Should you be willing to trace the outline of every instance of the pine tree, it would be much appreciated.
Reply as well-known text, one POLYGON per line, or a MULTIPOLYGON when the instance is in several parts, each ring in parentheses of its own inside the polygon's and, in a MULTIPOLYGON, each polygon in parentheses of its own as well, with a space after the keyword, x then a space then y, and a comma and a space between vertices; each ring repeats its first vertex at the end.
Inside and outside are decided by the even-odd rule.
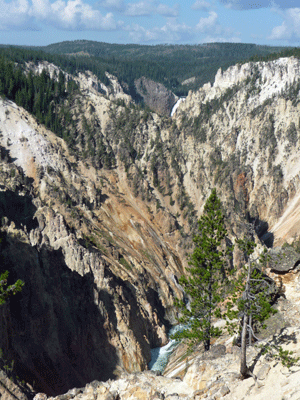
POLYGON ((178 321, 188 327, 172 336, 177 339, 185 339, 191 344, 203 342, 205 350, 210 350, 211 337, 217 337, 221 334, 221 330, 213 325, 213 317, 221 317, 221 312, 219 305, 223 297, 226 278, 226 273, 228 266, 226 257, 228 250, 224 249, 225 239, 227 235, 221 203, 214 188, 204 207, 204 212, 198 222, 198 227, 199 233, 194 238, 195 248, 190 258, 188 270, 189 276, 182 276, 179 281, 183 287, 186 294, 190 301, 186 304, 182 301, 177 303, 182 310, 182 316, 178 321))
POLYGON ((187 327, 173 335, 173 339, 184 339, 190 344, 203 342, 205 350, 210 350, 211 338, 220 336, 222 331, 213 325, 213 317, 227 319, 227 327, 231 334, 239 332, 241 340, 241 354, 240 373, 243 378, 252 375, 246 361, 246 353, 247 341, 250 345, 255 337, 254 326, 264 326, 264 321, 277 311, 269 304, 274 294, 274 288, 270 279, 263 273, 267 258, 264 252, 257 260, 250 260, 256 246, 254 242, 249 240, 237 240, 238 247, 244 254, 246 262, 245 267, 238 269, 229 267, 227 256, 233 250, 233 246, 225 248, 225 239, 227 235, 221 203, 217 196, 214 188, 205 205, 203 214, 198 222, 199 233, 194 238, 195 248, 189 260, 188 274, 181 277, 179 281, 183 288, 188 300, 177 302, 182 314, 178 321, 187 327), (220 304, 226 298, 227 312, 221 312, 220 304))
POLYGON ((8 298, 9 297, 21 291, 24 284, 20 279, 15 282, 14 284, 7 286, 7 281, 9 273, 7 270, 0 275, 0 305, 4 304, 8 298))
POLYGON ((277 312, 270 304, 271 299, 274 293, 272 282, 263 272, 267 262, 267 258, 264 251, 258 259, 253 261, 250 257, 253 255, 256 245, 253 241, 245 240, 237 240, 238 247, 243 251, 246 263, 240 271, 239 276, 234 278, 233 282, 232 295, 228 297, 226 317, 230 320, 236 319, 240 322, 235 322, 231 323, 227 321, 227 325, 231 333, 237 332, 240 334, 241 346, 241 350, 240 373, 243 379, 253 375, 247 365, 246 352, 247 344, 252 345, 253 339, 257 339, 254 330, 254 325, 264 328, 264 322, 273 314, 277 312))

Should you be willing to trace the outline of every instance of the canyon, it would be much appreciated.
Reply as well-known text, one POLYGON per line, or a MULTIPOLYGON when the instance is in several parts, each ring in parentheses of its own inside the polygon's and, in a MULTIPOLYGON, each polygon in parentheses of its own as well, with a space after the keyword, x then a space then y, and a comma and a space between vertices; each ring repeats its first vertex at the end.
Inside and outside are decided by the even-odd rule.
MULTIPOLYGON (((90 72, 65 77, 77 81, 80 89, 66 105, 76 130, 76 139, 72 145, 48 130, 23 108, 6 99, 0 99, 0 142, 1 150, 0 171, 1 254, 3 270, 10 270, 10 280, 21 279, 26 283, 22 291, 1 308, 1 347, 6 359, 14 362, 15 374, 30 385, 34 393, 42 392, 44 397, 67 394, 65 398, 140 398, 175 398, 175 389, 186 398, 201 398, 200 387, 193 383, 196 379, 200 360, 191 363, 182 381, 156 375, 145 371, 151 358, 150 349, 168 343, 168 329, 176 323, 177 312, 173 301, 184 296, 178 281, 187 266, 187 255, 192 249, 192 237, 197 231, 197 220, 211 191, 215 187, 224 207, 230 241, 243 236, 253 225, 259 250, 297 243, 299 230, 300 164, 298 159, 300 123, 299 73, 300 61, 293 57, 264 62, 238 64, 225 71, 219 70, 212 85, 208 83, 181 100, 171 118, 169 114, 177 99, 159 86, 142 79, 137 84, 150 99, 148 104, 151 110, 137 106, 115 77, 109 74, 110 84, 106 86, 90 72), (138 395, 133 389, 141 386, 140 381, 154 381, 143 394, 138 395), (162 92, 163 105, 153 104, 151 90, 162 92), (165 388, 165 397, 159 396, 152 387, 165 388), (121 389, 125 384, 127 392, 120 397, 121 389)), ((295 318, 292 326, 296 326, 298 319, 298 270, 296 257, 285 283, 287 299, 294 298, 295 318), (290 298, 289 287, 295 287, 290 298)), ((27 66, 37 75, 45 68, 51 75, 58 67, 42 61, 37 67, 27 66)), ((224 339, 219 345, 225 347, 224 365, 238 354, 230 354, 230 345, 225 346, 224 339)), ((212 368, 211 380, 218 368, 207 364, 207 369, 212 368)), ((240 261, 235 253, 234 263, 240 261)))

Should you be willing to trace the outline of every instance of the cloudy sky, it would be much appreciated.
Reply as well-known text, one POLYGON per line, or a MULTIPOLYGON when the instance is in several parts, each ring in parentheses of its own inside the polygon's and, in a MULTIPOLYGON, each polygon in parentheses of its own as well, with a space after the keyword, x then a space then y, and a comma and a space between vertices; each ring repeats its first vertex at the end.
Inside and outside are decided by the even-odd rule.
POLYGON ((160 43, 189 44, 212 42, 236 42, 275 45, 285 45, 300 46, 300 0, 186 0, 182 1, 160 0, 0 0, 0 44, 45 45, 66 40, 86 39, 114 43, 127 43, 156 44, 160 43))

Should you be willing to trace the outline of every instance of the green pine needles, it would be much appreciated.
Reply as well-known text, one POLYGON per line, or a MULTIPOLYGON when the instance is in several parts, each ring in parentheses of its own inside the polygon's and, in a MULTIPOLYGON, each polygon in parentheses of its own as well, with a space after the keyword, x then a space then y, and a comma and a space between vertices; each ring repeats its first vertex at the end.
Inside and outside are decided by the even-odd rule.
POLYGON ((273 283, 264 272, 268 259, 265 251, 259 256, 257 260, 251 261, 250 256, 253 255, 256 244, 252 241, 239 239, 237 242, 238 248, 242 251, 247 262, 241 269, 237 278, 237 275, 232 283, 231 294, 228 296, 226 317, 228 319, 226 323, 230 333, 239 333, 241 344, 241 354, 240 373, 243 378, 254 375, 247 365, 246 352, 247 345, 251 345, 254 340, 259 340, 255 334, 255 328, 266 328, 264 321, 277 312, 270 304, 275 293, 273 283), (235 321, 230 323, 228 320, 235 321))
POLYGON ((179 320, 180 323, 185 325, 187 328, 175 334, 172 338, 179 339, 186 339, 191 345, 200 342, 204 343, 205 350, 209 350, 212 337, 217 337, 221 335, 221 330, 213 325, 212 321, 213 317, 221 318, 221 311, 219 306, 224 294, 224 284, 226 280, 226 270, 228 265, 226 257, 228 250, 224 250, 227 231, 225 226, 221 203, 217 196, 216 189, 213 189, 205 205, 203 214, 198 222, 198 227, 199 233, 194 238, 195 248, 190 258, 188 270, 189 276, 182 276, 179 281, 182 286, 189 300, 188 302, 178 301, 177 304, 182 312, 182 316, 179 320))
POLYGON ((20 279, 15 282, 15 283, 11 285, 7 285, 7 281, 9 273, 7 270, 0 275, 0 305, 4 304, 8 298, 9 297, 21 291, 24 284, 20 279))

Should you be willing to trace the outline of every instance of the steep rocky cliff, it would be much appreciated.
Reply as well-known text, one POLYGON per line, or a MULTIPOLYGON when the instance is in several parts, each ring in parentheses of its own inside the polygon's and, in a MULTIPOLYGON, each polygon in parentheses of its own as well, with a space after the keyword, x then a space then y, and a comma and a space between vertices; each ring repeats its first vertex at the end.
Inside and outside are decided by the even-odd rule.
POLYGON ((160 83, 158 83, 144 77, 135 80, 135 85, 137 92, 143 99, 145 104, 151 109, 159 114, 169 116, 174 105, 178 99, 178 97, 164 86, 160 83))
POLYGON ((72 157, 63 141, 37 124, 31 116, 11 103, 1 100, 0 108, 2 156, 1 167, 1 202, 2 232, 1 253, 3 258, 2 269, 9 269, 11 280, 17 276, 26 283, 21 294, 12 299, 2 312, 1 321, 1 346, 7 358, 14 361, 17 375, 35 383, 35 388, 50 394, 61 393, 74 386, 81 385, 96 378, 105 380, 118 375, 118 368, 133 371, 144 370, 150 359, 150 348, 167 342, 166 330, 175 317, 172 308, 174 293, 179 294, 174 277, 182 272, 181 262, 172 249, 164 240, 165 232, 161 231, 142 202, 135 201, 120 171, 98 171, 79 162, 72 157))
POLYGON ((213 86, 208 84, 182 101, 173 117, 164 117, 137 107, 112 75, 110 87, 105 87, 90 73, 74 77, 82 89, 62 105, 70 113, 60 121, 65 125, 64 140, 47 130, 21 108, 6 100, 0 99, 1 158, 0 191, 2 269, 10 269, 10 280, 19 278, 25 281, 24 289, 1 310, 1 346, 7 359, 15 361, 16 372, 20 378, 35 384, 35 389, 50 394, 60 394, 75 386, 80 387, 93 380, 105 380, 126 372, 145 370, 150 358, 150 348, 166 343, 168 326, 175 322, 174 298, 182 295, 176 279, 184 272, 187 251, 192 247, 191 237, 197 227, 196 221, 212 188, 216 186, 223 203, 231 239, 248 231, 248 223, 254 223, 258 239, 270 246, 294 240, 298 232, 299 167, 297 155, 299 144, 299 60, 291 58, 265 63, 252 63, 235 66, 224 72, 219 71, 213 86))
POLYGON ((298 218, 288 219, 295 210, 299 185, 299 169, 297 159, 299 140, 299 60, 294 58, 284 58, 272 62, 238 65, 230 68, 223 73, 219 70, 213 87, 206 85, 196 93, 191 93, 186 100, 180 104, 175 120, 183 130, 188 119, 192 125, 192 135, 199 138, 197 148, 198 159, 191 162, 189 169, 196 176, 204 169, 209 172, 214 183, 219 186, 226 195, 226 202, 229 203, 233 196, 239 203, 239 208, 247 213, 250 220, 265 221, 270 229, 269 240, 274 235, 275 244, 290 239, 297 234, 298 218), (199 140, 204 143, 199 145, 199 140))

